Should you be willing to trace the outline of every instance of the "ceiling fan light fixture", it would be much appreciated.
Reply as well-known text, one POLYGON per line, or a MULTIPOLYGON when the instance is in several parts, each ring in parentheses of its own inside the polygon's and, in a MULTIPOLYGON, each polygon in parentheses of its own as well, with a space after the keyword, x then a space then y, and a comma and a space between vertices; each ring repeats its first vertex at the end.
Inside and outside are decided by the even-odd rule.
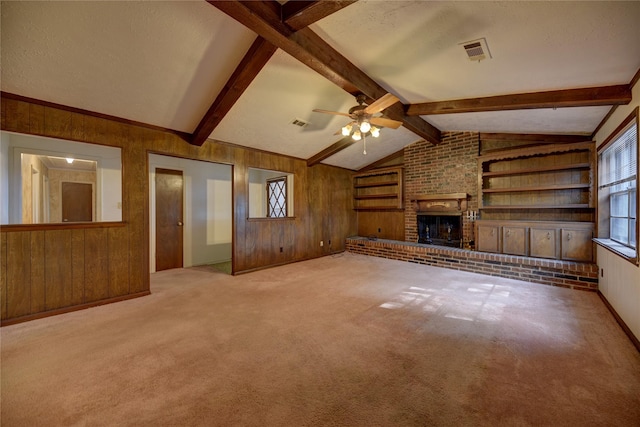
POLYGON ((380 129, 374 126, 372 126, 370 130, 371 136, 375 138, 378 138, 380 134, 380 129))
POLYGON ((353 140, 358 141, 362 138, 360 130, 357 130, 353 133, 352 138, 353 140))
POLYGON ((370 131, 371 127, 370 123, 368 121, 364 120, 363 120, 360 125, 359 127, 361 132, 364 133, 366 133, 370 131))
POLYGON ((349 136, 351 132, 352 128, 351 124, 347 124, 349 125, 344 126, 341 131, 343 136, 349 136))

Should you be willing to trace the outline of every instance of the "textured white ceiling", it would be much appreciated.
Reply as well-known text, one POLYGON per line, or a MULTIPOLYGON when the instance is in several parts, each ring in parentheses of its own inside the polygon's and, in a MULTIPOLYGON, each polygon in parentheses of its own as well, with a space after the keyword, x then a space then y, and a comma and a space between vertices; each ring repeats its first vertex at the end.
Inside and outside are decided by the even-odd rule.
MULTIPOLYGON (((590 1, 564 2, 491 2, 373 1, 361 0, 312 25, 314 31, 386 89, 410 103, 628 83, 640 67, 640 2, 590 1), (460 43, 485 37, 494 58, 478 62, 469 61, 460 43)), ((186 132, 193 131, 255 38, 254 34, 204 1, 78 2, 1 1, 1 87, 3 91, 186 132)), ((310 112, 315 108, 344 111, 355 104, 355 99, 279 50, 211 135, 218 140, 307 159, 342 138, 334 134, 349 119, 310 112), (296 117, 312 124, 302 129, 289 124, 296 117)), ((591 133, 609 110, 607 106, 550 110, 532 110, 423 116, 441 130, 532 133, 591 133)), ((362 155, 362 141, 324 161, 328 164, 357 170, 419 139, 412 132, 403 129, 384 129, 380 140, 369 139, 366 156, 362 155)))
POLYGON ((321 37, 384 87, 391 90, 405 102, 413 103, 560 89, 628 83, 640 66, 640 2, 620 2, 614 1, 552 2, 422 1, 375 1, 361 0, 311 26, 321 37), (469 60, 461 43, 485 37, 493 58, 478 62, 469 60))
POLYGON ((3 1, 1 27, 2 57, 2 90, 21 95, 182 131, 192 132, 255 38, 255 34, 204 2, 135 2, 96 2, 92 1, 58 2, 3 1))

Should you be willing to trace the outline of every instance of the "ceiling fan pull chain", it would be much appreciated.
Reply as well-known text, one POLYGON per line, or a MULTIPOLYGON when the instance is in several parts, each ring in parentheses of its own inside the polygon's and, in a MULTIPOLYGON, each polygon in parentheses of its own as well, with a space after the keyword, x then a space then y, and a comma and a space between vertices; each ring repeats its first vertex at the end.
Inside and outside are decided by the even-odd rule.
POLYGON ((363 135, 363 145, 364 149, 363 151, 363 155, 366 155, 367 154, 366 149, 366 135, 363 135))

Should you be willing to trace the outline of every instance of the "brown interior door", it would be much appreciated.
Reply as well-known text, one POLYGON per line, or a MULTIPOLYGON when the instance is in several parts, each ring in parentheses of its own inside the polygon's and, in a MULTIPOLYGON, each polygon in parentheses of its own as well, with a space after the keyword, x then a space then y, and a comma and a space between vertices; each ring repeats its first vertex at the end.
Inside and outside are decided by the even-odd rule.
POLYGON ((93 217, 92 200, 92 184, 88 183, 62 182, 62 222, 71 222, 92 221, 93 217))
POLYGON ((155 178, 156 188, 155 192, 156 198, 156 271, 183 267, 183 176, 181 171, 157 168, 155 178))

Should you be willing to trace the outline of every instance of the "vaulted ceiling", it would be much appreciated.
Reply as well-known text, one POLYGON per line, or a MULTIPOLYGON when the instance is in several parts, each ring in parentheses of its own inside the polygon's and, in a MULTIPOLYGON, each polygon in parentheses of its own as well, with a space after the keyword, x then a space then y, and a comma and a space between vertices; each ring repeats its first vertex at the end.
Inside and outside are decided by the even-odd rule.
POLYGON ((591 135, 613 106, 631 101, 630 85, 640 70, 640 2, 493 2, 361 1, 263 1, 233 2, 221 1, 61 2, 1 1, 1 88, 4 96, 26 97, 173 130, 190 143, 201 146, 207 138, 305 159, 310 165, 321 163, 357 170, 424 138, 437 145, 442 131, 465 131, 591 135), (366 156, 360 143, 335 134, 350 118, 318 113, 314 109, 345 112, 356 103, 354 95, 362 92, 370 102, 389 92, 401 99, 382 113, 404 124, 398 129, 383 128, 379 139, 368 138, 366 156), (487 59, 471 62, 462 44, 483 38, 488 45, 487 59), (291 123, 296 120, 309 123, 302 128, 291 123))

